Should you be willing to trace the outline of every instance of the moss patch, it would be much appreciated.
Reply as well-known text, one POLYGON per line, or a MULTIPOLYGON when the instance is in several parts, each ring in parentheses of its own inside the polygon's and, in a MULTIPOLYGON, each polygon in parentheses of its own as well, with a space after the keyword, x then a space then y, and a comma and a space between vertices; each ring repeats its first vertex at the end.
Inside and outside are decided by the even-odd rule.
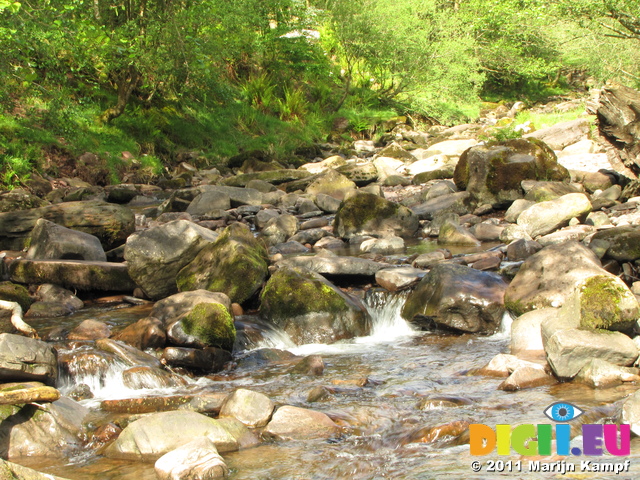
POLYGON ((276 323, 280 321, 311 313, 326 312, 338 314, 346 312, 350 309, 344 298, 332 288, 308 272, 301 269, 291 268, 280 268, 270 279, 261 293, 261 312, 267 316, 276 323))
POLYGON ((224 305, 213 303, 205 303, 197 305, 187 314, 181 319, 182 326, 186 334, 194 336, 207 345, 221 348, 228 351, 232 351, 234 342, 236 337, 236 331, 232 317, 224 305))
POLYGON ((25 312, 27 311, 33 302, 29 295, 28 290, 23 286, 6 281, 0 283, 0 300, 15 302, 19 304, 25 312))
POLYGON ((584 282, 580 296, 580 307, 581 319, 580 326, 589 329, 615 329, 615 330, 631 328, 635 319, 629 319, 621 307, 621 304, 626 301, 631 293, 611 277, 599 275, 591 278, 584 282))

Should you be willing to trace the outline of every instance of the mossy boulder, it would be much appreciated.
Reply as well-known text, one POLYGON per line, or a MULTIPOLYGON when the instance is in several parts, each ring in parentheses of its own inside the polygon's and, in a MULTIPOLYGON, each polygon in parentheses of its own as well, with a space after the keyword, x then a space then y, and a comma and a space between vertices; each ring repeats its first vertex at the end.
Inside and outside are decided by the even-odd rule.
POLYGON ((232 351, 236 336, 236 331, 232 312, 223 303, 201 303, 196 305, 188 312, 180 316, 168 329, 167 334, 171 342, 177 346, 202 348, 209 347, 217 347, 228 351, 232 351))
POLYGON ((342 200, 348 195, 356 191, 356 186, 354 182, 350 180, 345 176, 339 173, 335 170, 332 169, 322 174, 311 183, 310 183, 306 189, 306 193, 313 195, 324 194, 331 196, 337 199, 342 200))
POLYGON ((47 205, 47 202, 36 196, 25 192, 14 191, 12 192, 7 192, 0 195, 0 212, 9 212, 17 210, 23 210, 41 207, 47 205))
POLYGON ((370 318, 363 305, 343 292, 319 274, 301 267, 282 267, 274 273, 265 286, 261 294, 260 312, 263 317, 286 331, 296 344, 317 343, 330 343, 343 339, 366 335, 370 330, 370 318))
POLYGON ((627 286, 620 278, 610 275, 597 275, 588 278, 578 285, 570 302, 575 304, 575 310, 579 311, 580 327, 595 330, 601 329, 631 332, 638 318, 640 307, 635 296, 627 286))
POLYGON ((497 207, 505 206, 515 200, 524 197, 521 185, 522 180, 535 180, 570 181, 570 173, 566 168, 558 164, 554 151, 543 142, 534 138, 530 139, 515 139, 502 142, 476 146, 468 149, 462 154, 454 172, 454 181, 459 190, 466 190, 473 196, 477 204, 491 204, 497 207))
POLYGON ((605 256, 615 260, 624 262, 629 261, 634 261, 640 259, 640 227, 634 226, 622 226, 608 229, 597 232, 593 237, 592 242, 602 245, 606 247, 605 256))
POLYGON ((369 193, 360 193, 343 201, 335 216, 334 230, 339 237, 349 238, 359 235, 367 235, 382 236, 391 234, 404 237, 410 237, 416 232, 419 226, 419 219, 411 210, 406 207, 369 193))
POLYGON ((267 252, 260 242, 256 240, 249 228, 238 223, 228 226, 215 242, 203 248, 190 263, 179 271, 176 280, 179 291, 189 291, 203 289, 215 292, 222 292, 229 296, 232 302, 242 303, 252 297, 263 284, 268 272, 267 252))
POLYGON ((24 286, 7 281, 3 282, 0 282, 0 300, 19 303, 24 313, 27 311, 34 301, 29 295, 28 291, 24 286))
POLYGON ((464 332, 475 333, 494 333, 500 326, 505 309, 503 298, 507 286, 500 275, 489 272, 484 272, 462 265, 440 263, 434 266, 409 295, 401 313, 406 320, 411 321, 419 317, 426 318, 439 326, 464 332))

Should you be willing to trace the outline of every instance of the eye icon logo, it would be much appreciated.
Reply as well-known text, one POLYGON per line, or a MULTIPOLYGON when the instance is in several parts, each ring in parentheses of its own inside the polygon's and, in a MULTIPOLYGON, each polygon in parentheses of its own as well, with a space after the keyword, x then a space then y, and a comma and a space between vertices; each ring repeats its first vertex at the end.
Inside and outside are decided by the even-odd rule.
POLYGON ((579 408, 569 403, 563 402, 558 402, 551 405, 545 409, 544 414, 550 419, 556 422, 567 422, 573 420, 577 418, 585 412, 579 408))

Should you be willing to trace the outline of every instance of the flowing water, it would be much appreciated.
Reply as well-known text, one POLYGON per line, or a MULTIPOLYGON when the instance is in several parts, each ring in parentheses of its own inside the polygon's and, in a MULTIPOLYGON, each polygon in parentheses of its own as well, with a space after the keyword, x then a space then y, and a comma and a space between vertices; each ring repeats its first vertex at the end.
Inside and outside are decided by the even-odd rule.
MULTIPOLYGON (((406 295, 370 291, 364 300, 373 318, 372 335, 335 344, 294 346, 284 333, 272 329, 263 332, 261 340, 249 348, 281 348, 300 356, 320 354, 326 364, 323 376, 311 376, 289 373, 290 363, 274 363, 264 367, 243 367, 211 378, 191 379, 181 388, 128 389, 121 380, 123 365, 107 360, 109 372, 98 375, 76 372, 62 379, 60 387, 64 391, 81 382, 89 385, 96 398, 82 402, 95 411, 96 421, 105 421, 109 417, 96 409, 101 399, 159 395, 203 391, 230 392, 239 387, 250 388, 266 394, 277 403, 322 410, 344 428, 344 434, 328 441, 292 441, 266 442, 257 447, 223 455, 234 480, 318 479, 415 479, 561 478, 562 474, 529 473, 528 459, 493 454, 486 457, 470 457, 468 441, 447 436, 432 442, 423 442, 430 428, 458 421, 494 426, 500 424, 550 423, 543 412, 548 405, 558 401, 572 402, 588 412, 585 418, 597 418, 610 413, 611 409, 600 408, 623 398, 634 390, 622 387, 600 391, 574 384, 562 384, 510 393, 496 389, 503 379, 474 375, 471 370, 484 366, 498 353, 508 353, 509 316, 505 317, 503 331, 489 337, 416 331, 399 316, 406 295), (418 405, 424 397, 445 397, 460 405, 455 407, 419 409, 418 405), (517 464, 512 464, 512 472, 487 473, 487 460, 521 461, 519 473, 517 464), (308 392, 318 386, 325 386, 331 393, 327 399, 311 403, 307 401, 308 392), (478 473, 472 472, 471 465, 476 459, 484 463, 484 469, 478 473)), ((65 464, 53 464, 45 460, 21 459, 20 463, 74 480, 156 480, 153 464, 115 461, 85 451, 65 464)), ((137 307, 101 313, 115 326, 126 324, 146 314, 144 309, 137 307)), ((640 457, 636 454, 632 456, 631 472, 623 475, 587 473, 570 478, 637 478, 640 474, 640 457)), ((631 452, 640 452, 640 441, 632 440, 631 452)), ((87 317, 66 318, 70 326, 87 317)), ((580 466, 581 457, 571 457, 566 461, 580 466)))

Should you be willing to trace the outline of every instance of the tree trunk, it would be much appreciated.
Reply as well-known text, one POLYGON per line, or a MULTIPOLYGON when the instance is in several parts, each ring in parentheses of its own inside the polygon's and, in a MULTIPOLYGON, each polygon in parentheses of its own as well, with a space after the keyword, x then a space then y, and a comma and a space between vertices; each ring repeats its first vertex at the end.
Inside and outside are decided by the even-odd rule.
POLYGON ((0 300, 0 309, 6 310, 10 310, 12 313, 11 318, 11 322, 13 326, 17 331, 26 336, 33 338, 39 338, 35 329, 23 321, 22 316, 22 308, 17 302, 13 302, 0 300))
POLYGON ((614 85, 608 85, 601 91, 597 111, 599 131, 607 152, 608 158, 613 168, 620 173, 632 179, 637 179, 640 172, 640 92, 624 86, 614 85))
POLYGON ((118 80, 118 96, 116 105, 107 109, 102 115, 100 119, 102 122, 107 123, 123 114, 131 94, 138 84, 142 77, 134 66, 130 66, 123 72, 122 72, 118 80))
POLYGON ((60 393, 56 388, 45 386, 38 387, 34 387, 22 388, 14 390, 0 391, 0 405, 15 405, 32 403, 37 402, 55 402, 61 397, 60 393))

